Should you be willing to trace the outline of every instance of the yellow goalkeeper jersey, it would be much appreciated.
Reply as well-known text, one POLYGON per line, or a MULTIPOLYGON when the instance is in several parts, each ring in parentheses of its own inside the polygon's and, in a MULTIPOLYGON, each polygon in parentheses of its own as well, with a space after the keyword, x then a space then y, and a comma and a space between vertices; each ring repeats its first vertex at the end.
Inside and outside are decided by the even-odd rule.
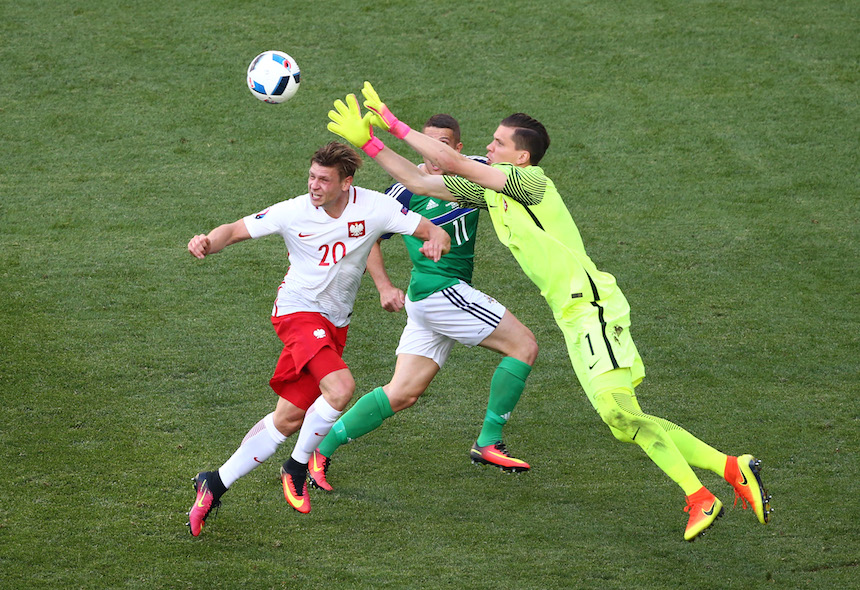
POLYGON ((557 312, 572 305, 606 299, 613 295, 619 295, 615 279, 611 274, 598 270, 587 254, 578 229, 554 184, 538 166, 518 167, 508 164, 492 164, 507 174, 507 182, 502 192, 493 191, 460 177, 445 176, 445 184, 461 205, 487 209, 498 237, 511 251, 525 273, 538 287, 552 309, 557 312))

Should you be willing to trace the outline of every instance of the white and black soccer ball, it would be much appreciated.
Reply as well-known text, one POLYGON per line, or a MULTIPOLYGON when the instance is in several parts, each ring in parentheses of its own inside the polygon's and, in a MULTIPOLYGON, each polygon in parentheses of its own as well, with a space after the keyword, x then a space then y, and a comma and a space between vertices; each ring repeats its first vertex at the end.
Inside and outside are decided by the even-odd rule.
POLYGON ((253 95, 260 100, 272 104, 283 103, 295 95, 300 85, 300 72, 298 64, 290 55, 280 51, 270 50, 262 53, 255 57, 250 64, 247 71, 247 84, 253 95))

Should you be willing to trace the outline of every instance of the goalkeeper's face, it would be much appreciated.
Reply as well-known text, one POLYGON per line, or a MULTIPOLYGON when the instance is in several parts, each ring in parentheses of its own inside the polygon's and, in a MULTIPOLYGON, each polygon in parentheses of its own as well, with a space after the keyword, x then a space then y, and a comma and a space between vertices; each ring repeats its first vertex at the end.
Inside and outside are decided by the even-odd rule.
MULTIPOLYGON (((462 150, 463 144, 460 142, 456 142, 454 131, 448 128, 426 127, 421 131, 426 135, 450 146, 458 152, 462 150)), ((425 171, 433 175, 441 175, 446 172, 437 166, 430 160, 424 157, 425 171)))
POLYGON ((487 157, 490 164, 501 163, 507 163, 519 166, 529 165, 530 159, 530 155, 528 151, 517 148, 514 135, 516 129, 500 125, 493 135, 493 139, 487 147, 487 157))

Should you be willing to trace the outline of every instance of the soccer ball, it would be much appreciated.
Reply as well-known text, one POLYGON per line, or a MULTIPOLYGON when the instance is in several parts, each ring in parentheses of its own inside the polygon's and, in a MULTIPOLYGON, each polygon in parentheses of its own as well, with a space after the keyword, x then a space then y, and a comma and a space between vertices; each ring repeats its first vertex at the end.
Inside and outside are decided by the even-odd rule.
POLYGON ((300 86, 300 70, 295 60, 286 53, 272 50, 263 52, 254 58, 247 69, 247 84, 253 95, 260 100, 272 104, 282 103, 294 96, 300 86))

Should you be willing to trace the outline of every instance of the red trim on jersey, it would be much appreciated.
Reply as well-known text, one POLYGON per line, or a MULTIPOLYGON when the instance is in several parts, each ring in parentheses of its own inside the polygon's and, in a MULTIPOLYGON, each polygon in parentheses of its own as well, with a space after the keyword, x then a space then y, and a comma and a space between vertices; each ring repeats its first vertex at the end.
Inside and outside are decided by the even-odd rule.
POLYGON ((355 187, 351 187, 353 191, 353 203, 356 203, 357 201, 357 191, 355 187))
MULTIPOLYGON (((274 320, 275 316, 278 316, 278 310, 277 303, 279 299, 279 295, 280 291, 286 284, 286 280, 284 279, 278 287, 276 294, 273 312, 272 315, 274 320)), ((288 274, 290 269, 288 268, 286 276, 285 274, 285 279, 288 274)))

